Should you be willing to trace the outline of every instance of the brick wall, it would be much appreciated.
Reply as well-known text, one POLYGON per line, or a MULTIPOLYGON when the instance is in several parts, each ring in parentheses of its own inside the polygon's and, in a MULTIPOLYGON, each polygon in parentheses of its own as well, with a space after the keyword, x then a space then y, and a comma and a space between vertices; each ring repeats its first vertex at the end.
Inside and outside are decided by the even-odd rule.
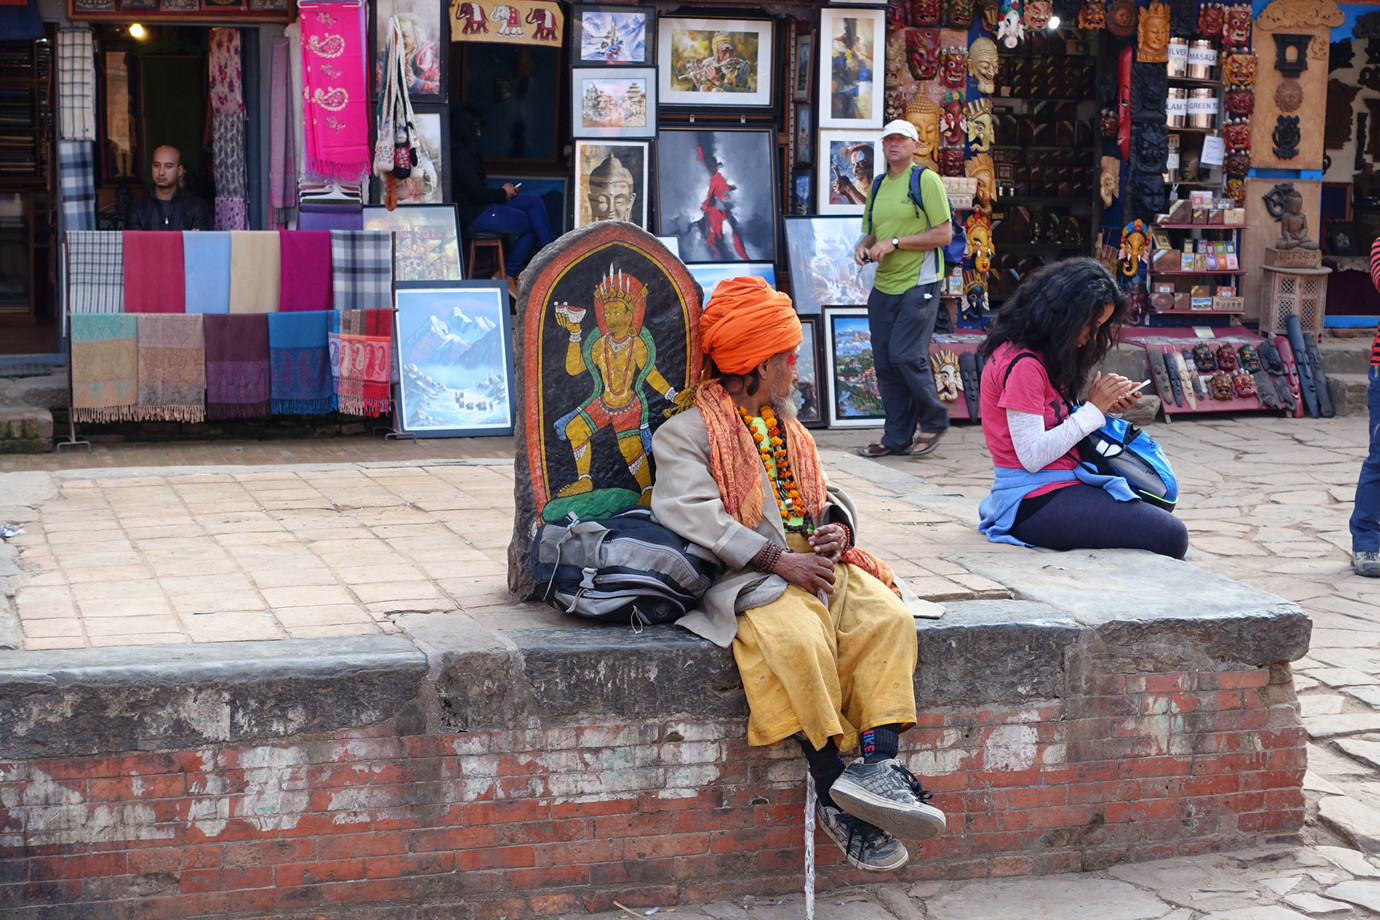
MULTIPOLYGON (((7 918, 387 917, 522 918, 684 902, 798 890, 803 880, 803 764, 793 747, 749 749, 740 719, 418 734, 415 721, 394 717, 366 729, 182 750, 0 761, 0 914, 7 918)), ((949 833, 922 848, 902 873, 907 878, 1027 874, 1098 868, 1119 861, 1188 854, 1295 832, 1303 823, 1304 740, 1287 664, 1271 668, 1132 674, 1091 673, 1073 677, 1061 698, 986 708, 927 708, 919 726, 902 737, 907 759, 949 815, 949 833)), ((874 878, 840 866, 837 850, 820 834, 821 889, 874 878)))

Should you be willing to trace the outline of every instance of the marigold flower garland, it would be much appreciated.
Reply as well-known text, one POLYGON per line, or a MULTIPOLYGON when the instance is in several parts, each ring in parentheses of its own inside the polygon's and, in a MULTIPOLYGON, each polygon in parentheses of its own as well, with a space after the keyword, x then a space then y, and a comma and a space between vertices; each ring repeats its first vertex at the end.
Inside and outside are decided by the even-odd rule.
POLYGON ((791 468, 782 431, 773 410, 765 405, 761 410, 761 417, 768 430, 765 436, 752 424, 751 416, 745 408, 738 406, 738 411, 756 443, 764 467, 770 476, 774 465, 778 484, 776 499, 783 521, 788 521, 797 511, 801 506, 802 499, 791 468))

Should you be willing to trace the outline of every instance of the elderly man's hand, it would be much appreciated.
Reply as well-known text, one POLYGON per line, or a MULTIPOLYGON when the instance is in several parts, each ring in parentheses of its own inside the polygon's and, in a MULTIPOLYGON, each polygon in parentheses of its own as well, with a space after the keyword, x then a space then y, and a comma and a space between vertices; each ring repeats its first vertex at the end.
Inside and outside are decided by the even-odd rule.
POLYGON ((847 532, 845 528, 837 524, 827 524, 818 528, 807 538, 816 555, 826 558, 835 563, 847 547, 847 532))
POLYGON ((802 553, 785 552, 781 555, 774 568, 774 573, 784 578, 789 582, 803 588, 813 594, 821 592, 832 595, 834 587, 833 563, 825 556, 802 553))

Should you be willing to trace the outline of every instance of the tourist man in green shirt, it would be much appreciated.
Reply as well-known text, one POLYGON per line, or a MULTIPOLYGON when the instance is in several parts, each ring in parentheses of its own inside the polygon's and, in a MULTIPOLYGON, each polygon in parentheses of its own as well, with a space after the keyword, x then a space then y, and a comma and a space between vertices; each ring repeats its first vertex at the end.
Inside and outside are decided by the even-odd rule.
POLYGON ((923 168, 913 163, 919 135, 913 124, 897 119, 884 126, 882 144, 888 171, 866 203, 862 226, 864 235, 855 250, 855 262, 860 266, 872 261, 879 264, 867 305, 874 365, 885 416, 884 431, 880 441, 857 450, 863 456, 911 455, 920 457, 934 450, 948 425, 947 409, 938 397, 929 359, 929 347, 940 303, 940 285, 946 269, 941 248, 952 240, 951 212, 943 183, 935 171, 925 170, 919 178, 923 210, 910 197, 911 171, 923 168))

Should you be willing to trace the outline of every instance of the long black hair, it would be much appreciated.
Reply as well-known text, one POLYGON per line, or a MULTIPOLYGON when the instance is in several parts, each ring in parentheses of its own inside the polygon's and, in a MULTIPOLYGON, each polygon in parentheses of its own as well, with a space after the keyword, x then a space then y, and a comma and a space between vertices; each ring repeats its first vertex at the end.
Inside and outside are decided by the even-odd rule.
POLYGON ((990 357, 997 347, 1006 342, 1041 353, 1050 382, 1064 398, 1076 400, 1094 366, 1099 364, 1113 345, 1128 311, 1128 298, 1119 288, 1109 268, 1092 258, 1080 257, 1044 265, 1028 276, 998 311, 978 352, 984 357, 990 357), (1081 349, 1076 343, 1083 330, 1100 317, 1107 304, 1113 304, 1113 312, 1081 349))
POLYGON ((466 103, 453 107, 450 119, 451 146, 474 151, 478 151, 479 131, 484 125, 484 116, 477 107, 469 103, 466 103))

